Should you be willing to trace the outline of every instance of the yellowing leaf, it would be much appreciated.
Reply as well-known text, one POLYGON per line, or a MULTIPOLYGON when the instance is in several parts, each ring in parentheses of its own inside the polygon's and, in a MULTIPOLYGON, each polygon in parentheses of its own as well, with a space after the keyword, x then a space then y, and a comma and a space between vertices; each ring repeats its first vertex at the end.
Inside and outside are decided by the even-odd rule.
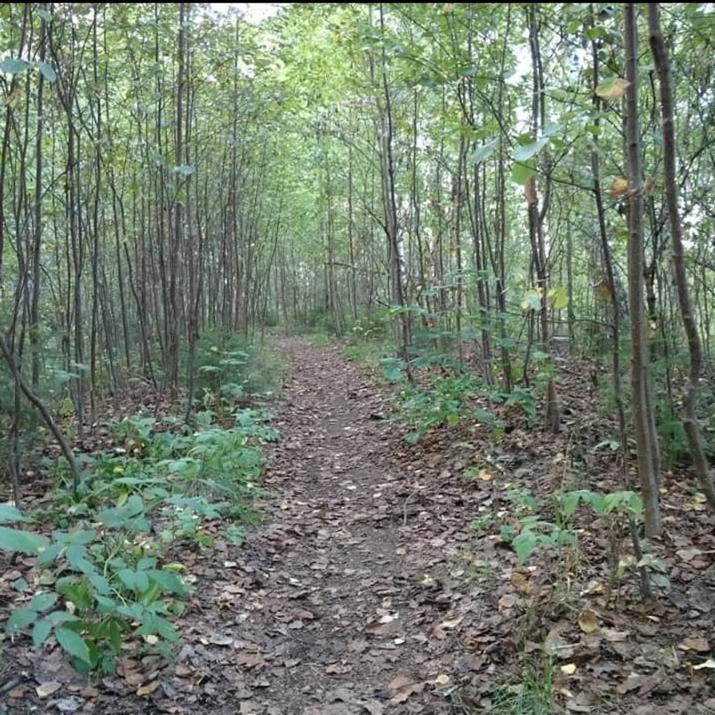
POLYGON ((479 480, 485 481, 489 481, 491 480, 493 475, 491 473, 487 468, 483 468, 479 470, 478 475, 477 474, 479 480))
POLYGON ((149 695, 156 691, 159 685, 159 681, 155 680, 137 689, 136 695, 140 697, 144 697, 149 695))
POLYGON ((527 291, 521 303, 521 309, 526 310, 532 309, 535 310, 539 310, 541 306, 541 297, 542 293, 541 288, 536 287, 527 291))
POLYGON ((607 301, 611 300, 612 294, 608 280, 604 276, 599 282, 594 285, 594 292, 595 296, 598 300, 607 301))
POLYGON ((608 101, 616 100, 622 97, 631 83, 626 80, 621 78, 613 78, 598 85, 595 91, 597 96, 608 101))
POLYGON ((619 178, 614 181, 611 188, 610 197, 614 199, 620 198, 628 193, 628 181, 623 178, 619 178))
POLYGON ((599 626, 598 614, 593 609, 587 609, 579 615, 578 622, 579 626, 584 633, 588 634, 594 632, 599 626))
POLYGON ((548 294, 552 307, 557 310, 563 310, 568 304, 568 295, 564 289, 560 287, 555 287, 550 290, 548 294))
POLYGON ((519 591, 523 592, 528 594, 533 592, 534 588, 527 578, 523 573, 517 571, 513 571, 511 578, 511 582, 512 586, 519 591))

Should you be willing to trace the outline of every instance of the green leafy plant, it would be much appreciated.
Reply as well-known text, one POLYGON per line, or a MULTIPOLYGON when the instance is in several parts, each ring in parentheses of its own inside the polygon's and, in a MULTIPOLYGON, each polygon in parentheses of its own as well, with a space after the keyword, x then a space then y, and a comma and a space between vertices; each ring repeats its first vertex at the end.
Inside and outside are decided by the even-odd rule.
POLYGON ((29 632, 38 647, 52 636, 80 670, 98 669, 109 673, 125 642, 168 656, 178 636, 170 621, 184 609, 181 598, 188 592, 177 572, 183 565, 164 563, 172 545, 180 541, 202 547, 211 545, 220 529, 206 530, 207 522, 224 522, 227 540, 240 544, 244 534, 234 520, 252 520, 251 503, 260 492, 258 484, 263 462, 260 445, 279 436, 268 423, 269 415, 262 410, 236 410, 233 427, 223 429, 213 424, 210 413, 199 417, 204 428, 190 434, 156 430, 154 419, 138 417, 113 424, 114 436, 133 448, 131 453, 101 454, 89 460, 87 473, 78 490, 72 489, 63 471, 57 472, 58 485, 49 517, 65 528, 54 531, 51 538, 18 527, 29 520, 11 505, 0 505, 0 550, 36 555, 44 591, 13 612, 5 628, 12 635, 29 632))
POLYGON ((6 633, 15 634, 30 630, 35 647, 39 647, 52 635, 79 670, 99 669, 110 673, 126 639, 134 639, 150 645, 166 655, 179 636, 169 621, 184 609, 178 598, 188 593, 186 587, 178 576, 160 565, 159 559, 133 540, 134 535, 148 532, 149 526, 144 503, 135 494, 124 505, 103 510, 97 514, 98 529, 78 527, 69 531, 55 531, 51 539, 26 531, 16 530, 7 538, 0 538, 0 547, 9 551, 20 551, 36 555, 40 574, 39 582, 49 589, 35 595, 28 605, 15 609, 6 623, 6 633))

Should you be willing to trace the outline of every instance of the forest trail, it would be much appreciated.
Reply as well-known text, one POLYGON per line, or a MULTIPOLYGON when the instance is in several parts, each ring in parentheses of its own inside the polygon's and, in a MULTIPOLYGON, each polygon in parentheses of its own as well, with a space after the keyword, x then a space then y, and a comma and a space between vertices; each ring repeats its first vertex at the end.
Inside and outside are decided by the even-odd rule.
MULTIPOLYGON (((277 345, 289 358, 290 365, 278 403, 276 425, 283 435, 270 456, 264 483, 268 491, 269 522, 252 535, 219 579, 210 584, 205 603, 209 620, 224 606, 206 651, 199 646, 199 655, 222 666, 211 673, 218 699, 231 712, 277 715, 346 715, 390 712, 447 713, 447 700, 435 690, 450 683, 444 660, 455 644, 452 635, 464 616, 450 610, 454 597, 434 574, 444 559, 444 539, 439 536, 446 522, 415 507, 418 500, 394 457, 401 435, 380 417, 383 408, 378 392, 359 368, 349 363, 335 347, 316 347, 298 338, 282 338, 277 345)), ((455 524, 467 520, 457 511, 450 514, 455 524)), ((462 669, 470 669, 461 647, 462 669)), ((206 712, 218 712, 217 703, 206 712)))

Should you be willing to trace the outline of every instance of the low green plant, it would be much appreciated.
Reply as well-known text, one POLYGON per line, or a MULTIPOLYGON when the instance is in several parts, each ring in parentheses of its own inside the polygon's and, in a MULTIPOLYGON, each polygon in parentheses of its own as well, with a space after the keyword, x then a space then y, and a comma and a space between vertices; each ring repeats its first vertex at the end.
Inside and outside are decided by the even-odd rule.
POLYGON ((480 383, 469 375, 461 375, 446 377, 432 375, 430 387, 426 389, 412 386, 404 387, 401 396, 403 400, 401 414, 401 420, 407 424, 409 431, 405 438, 408 443, 415 444, 433 429, 443 426, 455 426, 465 418, 483 422, 493 429, 498 428, 499 424, 491 413, 481 408, 475 409, 468 401, 480 390, 480 383))
POLYGON ((599 516, 616 515, 622 517, 629 517, 639 520, 643 513, 643 505, 639 496, 631 491, 619 491, 605 494, 588 490, 560 492, 553 496, 553 520, 543 518, 538 514, 539 506, 533 496, 524 490, 512 490, 507 494, 516 507, 511 524, 504 524, 501 528, 501 537, 510 543, 516 554, 520 563, 525 563, 538 549, 558 548, 575 545, 577 541, 576 533, 571 527, 571 522, 580 504, 589 505, 599 516))
POLYGON ((489 512, 472 519, 470 523, 470 527, 475 533, 480 534, 487 533, 493 525, 495 518, 492 513, 489 512))
POLYGON ((268 425, 268 414, 259 410, 236 410, 233 428, 216 427, 209 413, 200 416, 203 428, 191 433, 156 430, 152 419, 137 417, 113 425, 114 436, 132 447, 117 454, 101 454, 88 461, 85 477, 77 490, 72 489, 66 470, 57 470, 53 509, 48 514, 60 527, 49 538, 28 529, 11 528, 29 520, 12 507, 0 504, 0 550, 36 555, 40 572, 39 583, 44 590, 13 612, 5 628, 9 634, 30 633, 37 648, 52 636, 79 670, 110 672, 126 643, 168 656, 178 636, 170 621, 182 611, 187 588, 177 573, 185 568, 179 563, 167 563, 171 547, 178 542, 204 547, 213 544, 218 528, 206 529, 207 522, 223 522, 226 540, 240 544, 245 534, 235 522, 253 519, 251 503, 260 492, 258 482, 262 468, 261 443, 277 439, 277 431, 268 425))
MULTIPOLYGON (((71 530, 57 530, 48 538, 30 531, 3 527, 0 531, 0 546, 3 550, 36 555, 40 571, 39 583, 45 590, 37 593, 27 605, 14 609, 6 624, 6 632, 11 635, 30 630, 35 647, 40 647, 51 635, 71 658, 74 666, 81 671, 95 669, 111 673, 126 639, 136 639, 147 647, 168 656, 178 636, 170 621, 184 609, 180 600, 188 591, 182 579, 135 537, 148 532, 150 527, 145 505, 139 496, 133 495, 124 505, 103 510, 96 514, 97 528, 89 528, 83 522, 71 530)), ((10 514, 13 521, 23 521, 24 517, 10 514)))
POLYGON ((549 657, 544 657, 540 659, 532 659, 525 664, 522 680, 518 684, 499 687, 490 694, 491 704, 489 711, 490 715, 551 715, 554 710, 554 677, 555 665, 553 659, 549 657))

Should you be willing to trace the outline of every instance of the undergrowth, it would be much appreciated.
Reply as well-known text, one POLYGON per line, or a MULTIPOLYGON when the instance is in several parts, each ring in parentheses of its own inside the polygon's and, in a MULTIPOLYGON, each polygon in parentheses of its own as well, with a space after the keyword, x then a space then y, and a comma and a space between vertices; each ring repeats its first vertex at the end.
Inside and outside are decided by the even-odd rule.
POLYGON ((210 547, 218 537, 239 544, 243 535, 242 526, 255 518, 252 505, 261 492, 258 482, 263 464, 261 445, 278 437, 263 409, 235 409, 232 413, 233 425, 216 424, 213 412, 198 413, 196 429, 189 430, 177 419, 166 418, 160 425, 153 418, 136 416, 110 424, 116 448, 84 459, 82 481, 76 490, 64 465, 52 466, 51 508, 24 515, 10 505, 0 505, 0 550, 37 556, 36 576, 32 586, 21 579, 13 585, 22 604, 12 612, 4 630, 9 638, 29 635, 38 649, 51 637, 70 657, 77 670, 113 673, 119 655, 153 653, 169 658, 179 636, 171 621, 183 612, 188 589, 182 574, 187 569, 177 556, 180 548, 210 547), (33 525, 54 528, 48 537, 29 527, 33 525))

